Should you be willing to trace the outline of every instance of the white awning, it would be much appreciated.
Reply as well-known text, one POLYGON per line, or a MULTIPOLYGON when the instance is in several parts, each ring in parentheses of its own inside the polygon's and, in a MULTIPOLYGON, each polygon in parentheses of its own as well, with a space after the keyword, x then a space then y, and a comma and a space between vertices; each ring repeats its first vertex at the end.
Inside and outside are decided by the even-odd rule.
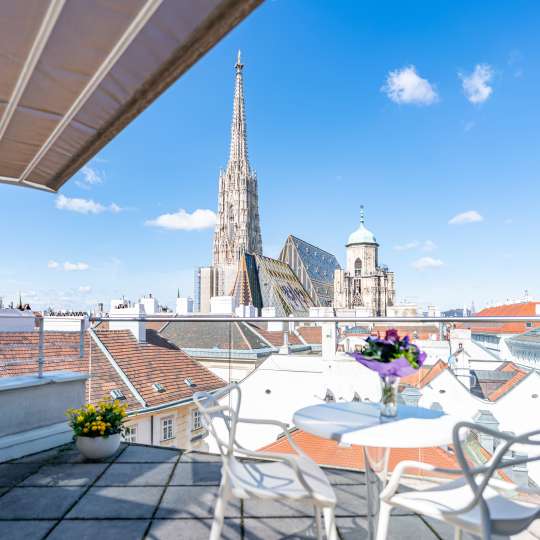
POLYGON ((106 144, 227 33, 250 13, 263 0, 48 0, 3 0, 0 12, 0 182, 56 191, 106 144))

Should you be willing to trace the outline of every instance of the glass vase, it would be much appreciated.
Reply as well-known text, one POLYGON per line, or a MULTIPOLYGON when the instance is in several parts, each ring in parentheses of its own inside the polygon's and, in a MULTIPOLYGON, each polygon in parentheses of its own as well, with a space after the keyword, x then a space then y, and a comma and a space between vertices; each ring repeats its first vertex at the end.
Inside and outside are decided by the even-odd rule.
POLYGON ((397 399, 399 382, 400 378, 395 376, 385 376, 381 378, 381 416, 386 417, 395 417, 397 414, 397 399))

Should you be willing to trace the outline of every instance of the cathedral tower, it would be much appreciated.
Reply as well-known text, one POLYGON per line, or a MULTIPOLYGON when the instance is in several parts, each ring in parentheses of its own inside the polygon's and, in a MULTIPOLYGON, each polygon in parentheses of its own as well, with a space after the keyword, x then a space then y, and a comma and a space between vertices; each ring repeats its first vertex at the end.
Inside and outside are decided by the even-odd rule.
POLYGON ((220 283, 217 291, 219 295, 229 294, 240 259, 245 252, 262 256, 262 244, 259 218, 257 178, 249 163, 247 144, 247 136, 243 82, 243 66, 239 50, 235 67, 236 73, 229 161, 225 170, 220 172, 219 180, 218 213, 213 245, 213 266, 219 269, 220 283))

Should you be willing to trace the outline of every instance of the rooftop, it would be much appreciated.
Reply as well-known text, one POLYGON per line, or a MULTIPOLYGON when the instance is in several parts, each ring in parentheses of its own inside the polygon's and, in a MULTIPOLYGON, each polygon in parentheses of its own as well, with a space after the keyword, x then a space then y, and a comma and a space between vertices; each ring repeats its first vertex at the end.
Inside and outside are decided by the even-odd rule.
MULTIPOLYGON (((0 465, 0 537, 13 539, 24 538, 46 538, 53 540, 93 537, 102 539, 117 538, 164 540, 188 538, 192 540, 208 538, 221 471, 220 459, 214 455, 132 444, 124 444, 113 458, 103 463, 84 462, 76 449, 69 445, 0 465)), ((232 503, 228 508, 223 537, 229 539, 313 538, 316 534, 311 506, 299 503, 265 501, 252 499, 239 504, 232 503)), ((367 533, 366 510, 366 489, 364 475, 350 470, 326 468, 326 472, 338 497, 336 513, 338 530, 342 539, 365 538, 367 533)), ((389 538, 441 539, 451 537, 450 528, 405 512, 398 512, 391 520, 389 538)))

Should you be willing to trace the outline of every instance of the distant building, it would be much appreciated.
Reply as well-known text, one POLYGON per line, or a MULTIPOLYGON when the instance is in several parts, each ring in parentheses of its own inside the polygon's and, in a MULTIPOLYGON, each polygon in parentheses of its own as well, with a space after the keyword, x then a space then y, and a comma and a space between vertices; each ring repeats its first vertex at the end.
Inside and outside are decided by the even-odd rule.
POLYGON ((347 254, 346 269, 339 269, 334 272, 334 307, 348 309, 352 308, 366 316, 386 316, 388 307, 394 305, 395 291, 394 273, 389 271, 387 267, 379 266, 378 255, 379 246, 372 232, 365 227, 364 220, 364 210, 362 205, 359 228, 350 235, 346 244, 347 254))
POLYGON ((515 335, 507 339, 506 343, 513 361, 517 364, 540 370, 540 328, 536 328, 522 334, 515 335))
POLYGON ((283 248, 279 256, 279 260, 288 264, 310 296, 314 305, 323 307, 332 306, 333 301, 334 279, 334 272, 341 268, 335 256, 309 243, 294 236, 290 235, 287 239, 283 248))

